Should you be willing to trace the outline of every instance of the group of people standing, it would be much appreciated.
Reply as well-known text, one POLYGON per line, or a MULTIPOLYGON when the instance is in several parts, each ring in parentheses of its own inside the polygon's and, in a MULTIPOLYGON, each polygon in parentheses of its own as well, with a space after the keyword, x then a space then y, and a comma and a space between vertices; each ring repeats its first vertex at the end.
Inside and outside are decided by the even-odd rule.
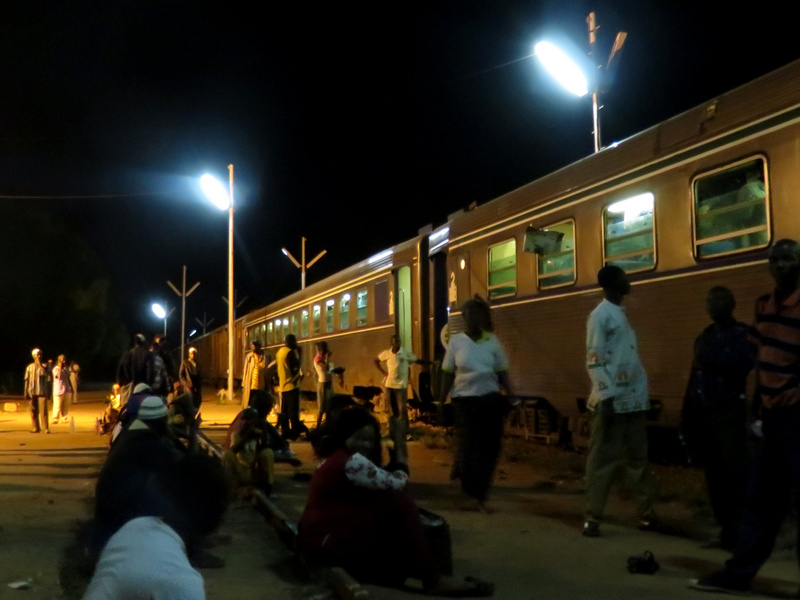
POLYGON ((72 404, 77 404, 77 397, 80 368, 75 361, 68 363, 65 355, 59 355, 54 365, 52 360, 44 362, 40 348, 34 348, 31 353, 33 361, 27 366, 24 377, 24 397, 28 400, 32 423, 31 433, 50 432, 50 424, 67 423, 69 420, 69 409, 72 404))

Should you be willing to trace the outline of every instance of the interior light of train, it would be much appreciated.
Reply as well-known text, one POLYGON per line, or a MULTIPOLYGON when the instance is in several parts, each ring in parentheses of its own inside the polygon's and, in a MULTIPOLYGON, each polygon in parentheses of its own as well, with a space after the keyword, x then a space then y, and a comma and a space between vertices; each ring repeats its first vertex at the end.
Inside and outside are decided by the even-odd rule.
POLYGON ((617 214, 624 213, 624 221, 631 221, 639 217, 644 213, 652 213, 654 205, 654 195, 648 192, 623 200, 619 201, 609 206, 607 212, 617 214))
POLYGON ((392 250, 390 249, 379 253, 375 255, 368 259, 368 264, 373 264, 380 261, 392 256, 392 250))
POLYGON ((289 320, 287 319, 283 319, 283 323, 282 323, 284 327, 288 327, 289 323, 289 320))
POLYGON ((586 78, 578 66, 563 52, 559 48, 548 42, 545 41, 535 44, 534 49, 535 54, 549 73, 563 86, 570 92, 580 97, 588 94, 588 84, 586 78))
POLYGON ((343 300, 348 301, 350 300, 350 295, 349 293, 345 293, 342 298, 343 300))
POLYGON ((326 306, 333 306, 334 304, 334 300, 332 299, 330 299, 326 301, 326 306))
POLYGON ((462 258, 460 261, 460 269, 463 270, 464 270, 466 266, 466 262, 465 259, 462 258))

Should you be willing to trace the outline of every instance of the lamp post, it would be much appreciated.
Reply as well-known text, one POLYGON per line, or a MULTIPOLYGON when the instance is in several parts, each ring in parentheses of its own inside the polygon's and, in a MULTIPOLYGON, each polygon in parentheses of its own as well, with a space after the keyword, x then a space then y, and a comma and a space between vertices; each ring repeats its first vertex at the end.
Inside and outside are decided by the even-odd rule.
MULTIPOLYGON (((587 79, 579 67, 561 50, 549 42, 543 41, 535 45, 534 52, 549 73, 570 92, 580 97, 590 93, 587 79)), ((619 55, 627 36, 626 32, 618 32, 605 67, 596 61, 596 32, 599 28, 595 22, 595 13, 591 12, 586 21, 588 26, 590 54, 594 61, 598 74, 594 79, 592 90, 594 153, 599 152, 602 147, 599 109, 602 107, 599 98, 603 70, 607 76, 615 63, 614 58, 619 55)))
POLYGON ((164 323, 164 336, 167 337, 167 320, 169 316, 173 313, 175 309, 174 307, 168 310, 163 307, 158 303, 154 303, 151 305, 151 309, 157 318, 163 319, 164 323))
POLYGON ((210 175, 206 174, 201 177, 201 184, 206 195, 219 209, 229 211, 228 275, 228 376, 227 380, 229 400, 233 401, 233 373, 234 351, 234 167, 231 163, 228 167, 229 173, 229 194, 220 182, 210 175))
POLYGON ((306 237, 301 237, 301 262, 297 261, 285 247, 281 249, 284 255, 285 255, 294 263, 297 268, 301 269, 301 289, 305 289, 305 278, 306 270, 315 264, 322 256, 326 254, 327 250, 322 251, 313 259, 307 264, 305 261, 305 247, 306 237))
POLYGON ((183 268, 182 289, 179 291, 176 286, 169 281, 166 282, 172 290, 182 299, 181 339, 180 352, 180 361, 182 362, 185 358, 184 353, 185 333, 186 299, 200 284, 199 282, 195 283, 190 290, 186 291, 186 267, 184 264, 183 268))

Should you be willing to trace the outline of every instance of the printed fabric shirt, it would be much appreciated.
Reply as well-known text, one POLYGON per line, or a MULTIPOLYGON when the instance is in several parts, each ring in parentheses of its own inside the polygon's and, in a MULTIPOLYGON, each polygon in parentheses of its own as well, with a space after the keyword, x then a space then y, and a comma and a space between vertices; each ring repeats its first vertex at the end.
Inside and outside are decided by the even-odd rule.
POLYGON ((586 338, 586 362, 588 373, 592 383, 592 388, 587 406, 592 411, 599 402, 613 397, 613 413, 627 413, 648 410, 649 406, 647 376, 639 357, 636 336, 628 321, 623 308, 604 299, 592 312, 588 318, 586 338))
POLYGON ((47 385, 46 378, 46 370, 44 366, 35 362, 28 365, 24 376, 25 386, 25 393, 27 397, 31 398, 35 396, 41 396, 46 394, 47 385))
POLYGON ((345 467, 345 473, 348 480, 356 486, 372 490, 399 490, 405 488, 407 481, 407 474, 402 471, 390 472, 377 466, 366 457, 359 453, 354 453, 347 461, 345 467))
POLYGON ((774 293, 760 297, 756 302, 756 317, 753 332, 753 340, 758 346, 757 362, 758 382, 758 401, 766 409, 795 404, 800 398, 800 288, 784 301, 779 303, 774 293))
POLYGON ((452 336, 442 363, 442 370, 456 374, 450 396, 454 398, 462 397, 481 396, 496 393, 500 391, 498 372, 507 371, 509 367, 509 362, 505 350, 495 334, 483 331, 481 338, 476 341, 471 338, 465 333, 459 333, 452 336))
POLYGON ((391 348, 385 350, 378 355, 378 360, 386 363, 387 373, 384 384, 386 388, 398 389, 402 389, 406 388, 408 384, 409 364, 416 362, 419 357, 401 347, 396 353, 392 352, 391 348))
POLYGON ((202 600, 206 598, 203 579, 200 573, 192 568, 187 557, 184 543, 175 531, 157 517, 139 517, 129 521, 111 537, 103 549, 93 576, 82 600, 202 600))

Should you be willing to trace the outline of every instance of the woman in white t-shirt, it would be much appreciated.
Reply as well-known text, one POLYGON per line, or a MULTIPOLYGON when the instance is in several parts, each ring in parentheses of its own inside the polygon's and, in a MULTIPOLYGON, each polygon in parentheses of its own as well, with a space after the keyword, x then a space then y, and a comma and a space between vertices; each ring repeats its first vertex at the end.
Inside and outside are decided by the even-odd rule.
POLYGON ((500 453, 505 418, 512 404, 500 392, 512 395, 508 371, 508 358, 492 327, 489 305, 481 299, 476 298, 467 301, 461 309, 467 330, 451 336, 442 366, 443 376, 441 395, 442 402, 450 394, 453 403, 455 418, 456 452, 452 476, 461 480, 462 491, 475 503, 478 510, 489 512, 486 503, 490 486, 500 453))

